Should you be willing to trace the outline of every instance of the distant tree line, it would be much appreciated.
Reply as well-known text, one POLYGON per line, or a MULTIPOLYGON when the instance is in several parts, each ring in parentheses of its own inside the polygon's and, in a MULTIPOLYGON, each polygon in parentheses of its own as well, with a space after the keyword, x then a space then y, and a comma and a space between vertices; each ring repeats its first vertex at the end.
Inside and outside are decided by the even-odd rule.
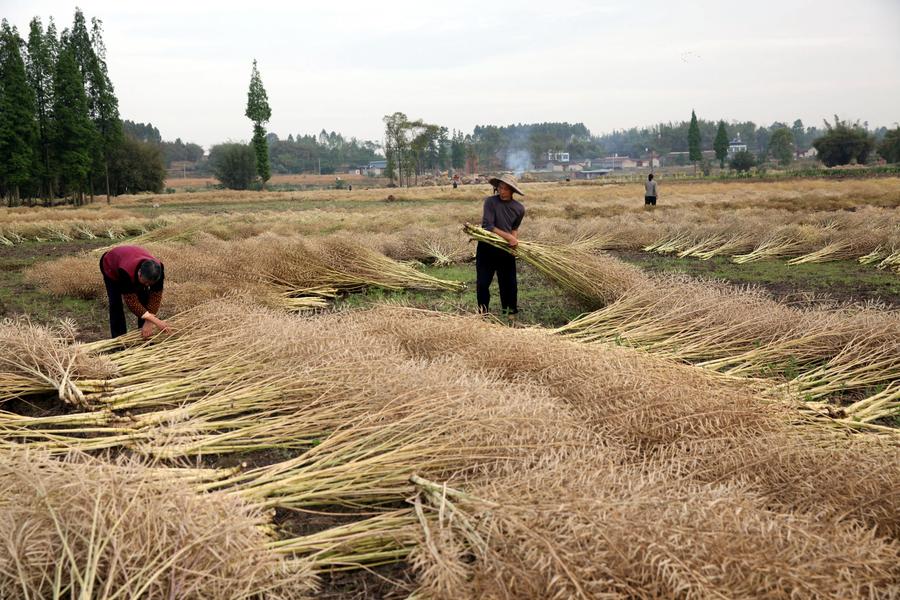
POLYGON ((318 135, 310 134, 290 134, 284 140, 274 133, 269 133, 266 138, 269 146, 269 156, 272 172, 281 174, 316 173, 330 174, 336 172, 343 167, 360 166, 367 165, 371 161, 383 158, 379 153, 380 146, 375 142, 358 140, 352 137, 348 139, 338 133, 322 130, 318 135))
MULTIPOLYGON (((318 135, 308 134, 289 134, 286 139, 281 139, 275 132, 266 133, 265 139, 268 149, 268 162, 272 174, 295 174, 310 173, 333 174, 348 168, 368 166, 369 162, 383 158, 379 153, 380 145, 370 141, 361 141, 355 138, 346 139, 341 134, 323 129, 318 135)), ((226 187, 233 189, 247 189, 253 187, 256 181, 263 182, 258 175, 259 146, 229 141, 211 147, 208 160, 210 171, 226 187)))
POLYGON ((712 150, 723 168, 730 141, 738 137, 747 147, 746 154, 731 157, 730 166, 738 170, 748 170, 771 159, 785 167, 792 162, 797 152, 816 148, 818 158, 827 166, 855 163, 864 164, 871 158, 875 149, 887 162, 897 162, 897 156, 892 150, 897 144, 891 141, 900 138, 900 127, 889 131, 885 126, 870 131, 867 123, 848 123, 835 116, 834 125, 825 120, 823 128, 804 126, 802 120, 796 118, 791 125, 777 121, 768 126, 758 126, 751 121, 726 123, 700 119, 692 112, 692 120, 678 123, 661 123, 655 126, 617 131, 592 138, 610 153, 639 156, 651 150, 660 155, 672 152, 684 152, 689 162, 702 162, 702 152, 712 150))
POLYGON ((76 10, 72 26, 59 33, 51 18, 46 30, 38 17, 31 20, 26 41, 5 19, 0 24, 0 193, 10 206, 38 198, 49 204, 61 198, 80 205, 100 192, 110 195, 147 189, 160 191, 164 177, 162 158, 158 149, 125 135, 119 115, 118 102, 107 70, 106 51, 102 37, 102 21, 92 18, 89 26, 82 11, 76 10))
POLYGON ((204 149, 199 144, 188 142, 183 142, 180 137, 173 141, 163 141, 159 130, 150 123, 138 123, 128 120, 123 120, 123 130, 126 135, 141 142, 157 146, 161 151, 166 169, 172 167, 173 162, 187 162, 198 163, 204 158, 204 149))

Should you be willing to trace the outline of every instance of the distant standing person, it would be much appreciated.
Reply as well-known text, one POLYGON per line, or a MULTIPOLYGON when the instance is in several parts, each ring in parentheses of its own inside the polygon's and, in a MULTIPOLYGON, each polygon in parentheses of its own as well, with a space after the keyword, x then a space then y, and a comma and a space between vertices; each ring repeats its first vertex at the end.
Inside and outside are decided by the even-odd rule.
MULTIPOLYGON (((496 272, 497 276, 501 305, 504 314, 512 316, 518 313, 517 294, 516 257, 506 251, 483 242, 478 242, 476 252, 476 290, 478 309, 480 313, 488 313, 490 297, 489 287, 496 272)), ((494 188, 495 194, 484 199, 482 227, 500 236, 514 249, 518 243, 518 231, 525 213, 525 206, 513 198, 514 193, 525 196, 517 186, 517 181, 510 175, 505 174, 488 180, 494 188)))
POLYGON ((645 185, 645 206, 650 205, 655 206, 657 202, 658 191, 657 190, 657 183, 654 179, 654 175, 652 173, 648 175, 648 180, 645 185))
POLYGON ((114 248, 103 254, 100 260, 100 266, 109 300, 109 319, 111 335, 114 338, 126 333, 127 327, 124 311, 123 302, 138 319, 137 324, 144 338, 151 337, 154 327, 162 331, 169 331, 168 324, 156 316, 161 305, 164 280, 164 268, 161 262, 142 247, 130 245, 123 245, 114 248))

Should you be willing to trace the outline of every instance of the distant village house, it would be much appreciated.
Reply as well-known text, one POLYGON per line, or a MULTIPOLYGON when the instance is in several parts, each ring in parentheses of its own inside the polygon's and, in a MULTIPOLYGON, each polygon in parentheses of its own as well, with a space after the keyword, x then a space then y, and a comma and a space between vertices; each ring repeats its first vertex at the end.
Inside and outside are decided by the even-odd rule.
POLYGON ((737 136, 730 142, 727 153, 729 157, 733 157, 736 153, 749 150, 748 149, 747 145, 741 141, 740 133, 737 133, 737 136))

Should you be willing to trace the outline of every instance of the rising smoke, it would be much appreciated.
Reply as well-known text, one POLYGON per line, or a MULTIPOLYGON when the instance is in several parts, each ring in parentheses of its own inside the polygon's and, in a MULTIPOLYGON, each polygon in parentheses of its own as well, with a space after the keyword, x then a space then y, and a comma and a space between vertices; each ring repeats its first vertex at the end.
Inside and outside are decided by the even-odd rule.
POLYGON ((507 152, 505 159, 505 163, 506 169, 514 172, 515 176, 519 177, 526 171, 532 168, 532 164, 530 154, 527 150, 522 149, 512 150, 512 149, 507 152))

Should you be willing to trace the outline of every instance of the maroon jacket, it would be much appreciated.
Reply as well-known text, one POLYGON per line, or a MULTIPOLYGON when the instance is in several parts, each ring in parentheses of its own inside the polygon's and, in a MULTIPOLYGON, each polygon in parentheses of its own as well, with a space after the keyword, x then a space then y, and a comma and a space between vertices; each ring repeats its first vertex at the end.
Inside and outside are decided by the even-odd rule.
POLYGON ((123 301, 138 318, 146 312, 156 314, 160 307, 164 282, 164 267, 158 281, 148 287, 142 286, 137 274, 141 264, 147 260, 153 260, 162 263, 142 247, 130 245, 116 246, 101 257, 101 270, 105 278, 115 283, 123 297, 123 301), (138 299, 138 291, 144 291, 149 293, 146 307, 138 299))

